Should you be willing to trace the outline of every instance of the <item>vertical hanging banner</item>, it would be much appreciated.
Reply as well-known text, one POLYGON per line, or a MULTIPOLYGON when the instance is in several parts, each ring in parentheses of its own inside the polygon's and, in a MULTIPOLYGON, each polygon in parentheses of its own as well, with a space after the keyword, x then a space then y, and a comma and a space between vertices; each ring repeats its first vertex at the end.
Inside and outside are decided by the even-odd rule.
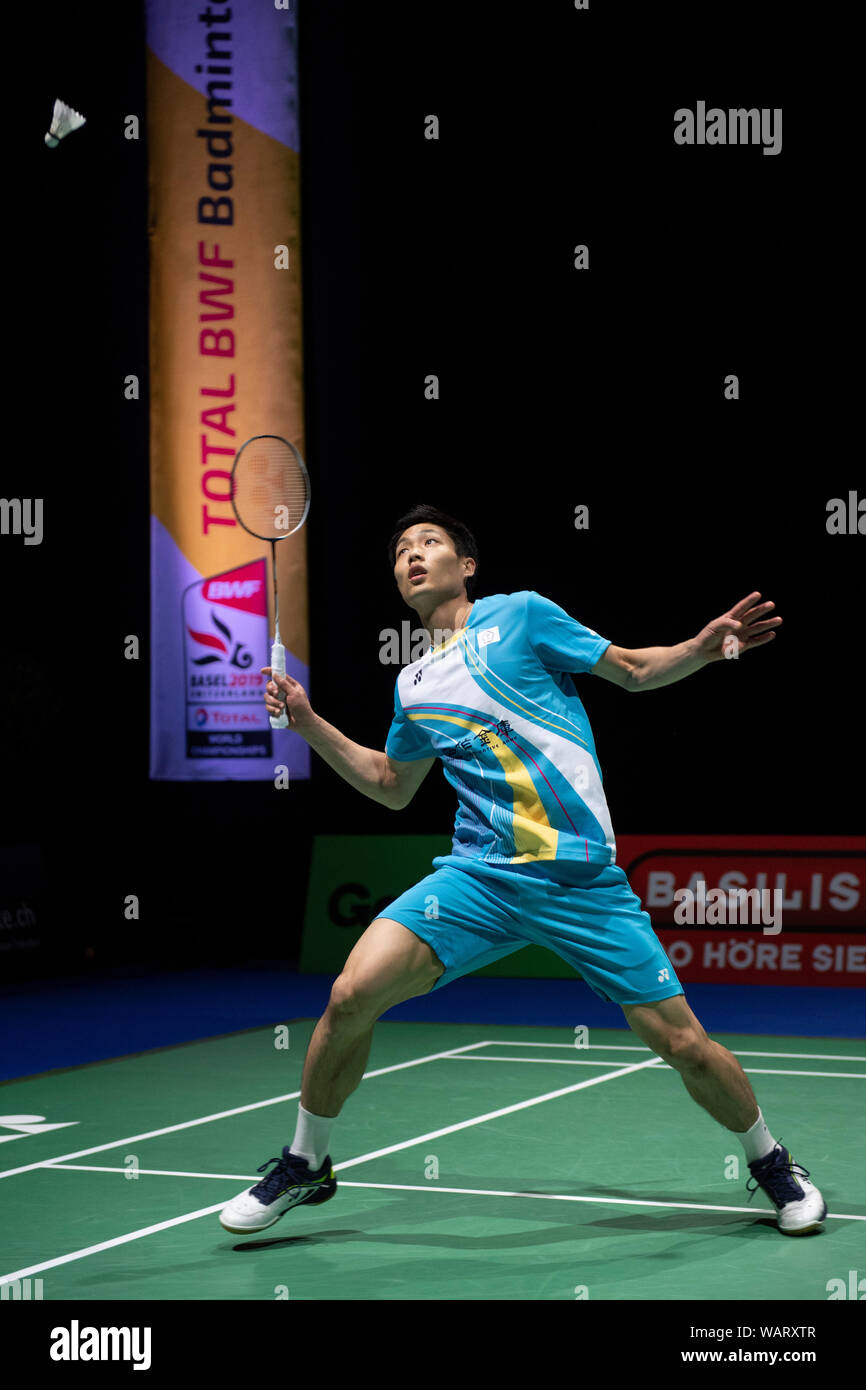
MULTIPOLYGON (((230 500, 232 463, 239 446, 254 434, 282 435, 306 457, 304 444, 296 4, 280 9, 270 0, 242 0, 214 8, 200 0, 146 0, 150 272, 151 577, 151 778, 168 780, 273 779, 276 764, 302 779, 310 776, 310 748, 296 733, 271 729, 263 697, 272 636, 271 546, 248 535, 238 524, 230 500)), ((288 674, 309 687, 306 527, 276 545, 281 625, 288 674)))

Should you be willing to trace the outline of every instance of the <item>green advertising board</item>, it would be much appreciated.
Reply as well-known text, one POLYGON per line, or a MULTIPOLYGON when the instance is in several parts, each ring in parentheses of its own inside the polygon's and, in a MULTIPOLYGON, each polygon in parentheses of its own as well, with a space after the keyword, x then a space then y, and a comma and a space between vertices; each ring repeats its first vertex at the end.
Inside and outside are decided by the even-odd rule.
MULTIPOLYGON (((386 905, 433 871, 432 858, 450 853, 451 837, 414 835, 410 836, 333 836, 314 837, 300 963, 301 972, 339 974, 354 944, 386 905)), ((532 944, 474 973, 483 976, 534 978, 580 978, 558 955, 532 944)))

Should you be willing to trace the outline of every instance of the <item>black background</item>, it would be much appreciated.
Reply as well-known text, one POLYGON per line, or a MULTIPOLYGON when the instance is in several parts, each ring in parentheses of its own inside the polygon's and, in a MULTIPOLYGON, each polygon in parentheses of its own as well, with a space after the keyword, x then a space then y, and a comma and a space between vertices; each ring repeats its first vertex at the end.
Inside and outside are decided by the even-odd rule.
MULTIPOLYGON (((578 685, 593 728, 616 833, 845 833, 863 828, 855 788, 863 773, 858 680, 863 537, 826 534, 826 505, 863 479, 849 437, 857 382, 845 331, 854 257, 847 89, 824 61, 844 40, 788 6, 594 5, 579 13, 568 0, 435 7, 308 0, 300 12, 303 288, 310 509, 311 701, 320 714, 362 745, 385 746, 397 669, 379 663, 380 630, 417 619, 399 598, 385 554, 394 523, 415 501, 431 501, 465 521, 481 547, 476 596, 534 588, 619 646, 677 644, 756 589, 785 621, 772 644, 640 698, 587 676, 578 685), (674 145, 673 111, 698 104, 784 108, 783 151, 674 145), (591 271, 572 268, 576 244, 589 244, 591 271), (740 401, 723 399, 726 374, 740 376, 740 401), (441 400, 424 400, 424 377, 439 375, 441 400), (439 115, 440 140, 424 140, 424 118, 439 115), (589 506, 589 530, 573 527, 578 504, 589 506)), ((2 846, 41 846, 40 928, 63 966, 87 971, 117 962, 172 965, 297 956, 313 833, 448 833, 457 804, 438 768, 400 817, 356 793, 314 756, 312 780, 278 793, 271 784, 168 784, 148 780, 149 698, 148 266, 143 7, 128 2, 105 13, 81 6, 20 20, 21 91, 6 146, 9 344, 3 496, 45 498, 43 545, 2 536, 2 846), (42 140, 57 95, 87 115, 87 125, 51 152, 42 140), (124 638, 142 636, 142 660, 124 660, 124 638), (124 140, 124 116, 140 115, 142 139, 124 140), (123 899, 139 894, 141 921, 124 921, 123 899), (142 400, 124 400, 123 380, 140 375, 142 400)))

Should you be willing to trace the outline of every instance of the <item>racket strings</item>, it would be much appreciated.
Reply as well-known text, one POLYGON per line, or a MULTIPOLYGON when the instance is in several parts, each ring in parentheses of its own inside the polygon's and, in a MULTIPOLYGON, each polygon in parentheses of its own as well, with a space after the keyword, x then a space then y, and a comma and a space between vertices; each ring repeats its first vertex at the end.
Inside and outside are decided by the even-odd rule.
POLYGON ((274 437, 248 442, 238 457, 232 477, 232 499, 238 519, 245 529, 258 537, 275 541, 290 535, 303 524, 309 504, 309 487, 306 473, 296 453, 285 441, 274 437))

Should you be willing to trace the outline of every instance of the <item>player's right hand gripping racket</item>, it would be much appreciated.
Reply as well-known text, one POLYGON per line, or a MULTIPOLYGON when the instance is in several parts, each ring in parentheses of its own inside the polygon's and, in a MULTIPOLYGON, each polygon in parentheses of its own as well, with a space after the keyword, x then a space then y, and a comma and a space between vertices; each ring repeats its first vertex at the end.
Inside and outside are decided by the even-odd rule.
MULTIPOLYGON (((279 621, 279 601, 276 565, 276 543, 299 531, 306 519, 310 503, 310 484, 306 467, 298 449, 281 437, 264 435, 251 438, 242 445, 235 458, 232 473, 231 501, 239 523, 249 534, 272 542, 275 631, 271 654, 271 666, 274 673, 285 674, 285 649, 280 640, 279 621)), ((273 729, 290 727, 285 709, 279 718, 269 717, 273 729)), ((281 690, 278 698, 285 704, 285 693, 281 690)))

